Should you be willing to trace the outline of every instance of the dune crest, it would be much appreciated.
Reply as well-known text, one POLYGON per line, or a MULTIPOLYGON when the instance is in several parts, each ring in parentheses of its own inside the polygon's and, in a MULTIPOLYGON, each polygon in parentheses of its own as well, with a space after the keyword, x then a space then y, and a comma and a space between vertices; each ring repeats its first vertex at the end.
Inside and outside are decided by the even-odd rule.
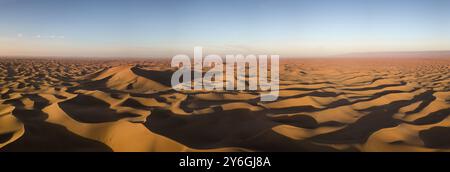
MULTIPOLYGON (((119 67, 114 67, 107 70, 103 71, 93 78, 91 80, 99 86, 103 86, 109 89, 116 90, 133 93, 143 93, 143 94, 156 92, 170 89, 169 85, 165 85, 161 83, 157 82, 146 77, 141 76, 135 73, 145 73, 145 70, 139 69, 138 67, 126 66, 117 66, 119 67)), ((170 78, 170 75, 165 76, 170 78)))
POLYGON ((446 138, 450 136, 450 58, 398 59, 365 59, 281 59, 280 64, 280 89, 279 100, 272 102, 261 102, 258 91, 177 91, 171 88, 170 81, 173 72, 168 59, 132 60, 33 59, 0 59, 0 151, 450 151, 450 142, 446 138))

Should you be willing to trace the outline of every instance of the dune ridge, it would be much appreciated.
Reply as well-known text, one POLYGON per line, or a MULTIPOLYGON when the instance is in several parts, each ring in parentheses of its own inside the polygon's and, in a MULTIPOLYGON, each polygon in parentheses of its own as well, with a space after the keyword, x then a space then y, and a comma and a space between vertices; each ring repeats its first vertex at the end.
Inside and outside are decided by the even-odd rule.
POLYGON ((170 61, 166 59, 126 60, 38 59, 10 59, 0 59, 0 151, 450 151, 450 142, 446 138, 450 136, 450 58, 350 59, 281 59, 280 64, 280 98, 274 102, 259 102, 259 92, 252 91, 176 91, 171 88, 170 81, 174 69, 170 68, 170 61))

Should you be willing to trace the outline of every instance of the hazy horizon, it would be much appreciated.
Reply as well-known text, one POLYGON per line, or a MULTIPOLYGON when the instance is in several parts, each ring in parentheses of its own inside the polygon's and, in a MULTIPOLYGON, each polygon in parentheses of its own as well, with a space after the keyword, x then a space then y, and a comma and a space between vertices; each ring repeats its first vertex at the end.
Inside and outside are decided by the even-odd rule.
POLYGON ((170 57, 176 54, 190 54, 195 46, 203 46, 206 54, 278 54, 285 57, 325 56, 351 53, 372 52, 443 51, 450 50, 450 26, 449 1, 441 0, 422 1, 418 0, 380 1, 359 1, 353 0, 333 1, 329 0, 309 1, 304 0, 260 1, 253 0, 237 1, 207 1, 203 0, 183 1, 142 1, 138 0, 124 1, 107 1, 101 0, 93 2, 85 0, 73 1, 44 0, 40 1, 24 0, 0 0, 0 56, 57 56, 90 57, 170 57))
MULTIPOLYGON (((310 55, 288 56, 281 56, 280 58, 284 58, 288 59, 295 58, 299 59, 318 58, 380 58, 395 58, 399 57, 414 58, 440 58, 442 57, 447 58, 450 54, 450 50, 434 50, 430 51, 388 51, 366 52, 352 52, 336 54, 322 55, 310 55)), ((54 58, 65 58, 69 59, 74 58, 90 58, 113 59, 163 59, 167 58, 168 59, 172 58, 172 56, 132 56, 126 55, 122 56, 118 55, 114 56, 105 56, 75 55, 4 55, 0 54, 0 58, 54 58)), ((227 55, 237 55, 235 54, 220 54, 223 58, 227 55)), ((189 57, 193 58, 193 53, 186 53, 189 57)), ((251 55, 247 54, 237 53, 240 55, 251 55)), ((203 53, 203 57, 209 54, 203 53)), ((262 55, 260 54, 250 54, 253 55, 262 55)), ((213 51, 211 54, 214 54, 213 51)))

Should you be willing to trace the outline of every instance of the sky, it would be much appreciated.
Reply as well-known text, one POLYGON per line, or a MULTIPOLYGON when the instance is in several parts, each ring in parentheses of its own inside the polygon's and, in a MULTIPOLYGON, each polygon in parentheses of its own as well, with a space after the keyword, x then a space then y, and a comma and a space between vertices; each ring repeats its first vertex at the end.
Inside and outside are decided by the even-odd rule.
POLYGON ((59 0, 0 0, 0 55, 17 56, 71 56, 104 57, 171 57, 177 54, 191 54, 195 46, 202 46, 205 54, 277 54, 284 57, 318 56, 358 52, 417 51, 450 50, 450 0, 221 0, 59 0))

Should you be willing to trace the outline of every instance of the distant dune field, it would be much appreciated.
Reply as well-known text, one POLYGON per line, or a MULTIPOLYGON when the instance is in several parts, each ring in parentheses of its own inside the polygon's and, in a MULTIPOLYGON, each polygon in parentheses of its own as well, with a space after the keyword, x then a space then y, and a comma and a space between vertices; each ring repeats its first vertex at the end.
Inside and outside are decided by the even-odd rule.
POLYGON ((72 59, 25 59, 3 58, 0 63, 0 151, 224 151, 450 151, 450 58, 400 58, 395 60, 387 58, 293 59, 281 59, 280 64, 280 96, 276 102, 259 102, 259 92, 218 91, 214 92, 200 91, 174 91, 169 83, 174 69, 170 69, 170 60, 94 60, 72 59))

